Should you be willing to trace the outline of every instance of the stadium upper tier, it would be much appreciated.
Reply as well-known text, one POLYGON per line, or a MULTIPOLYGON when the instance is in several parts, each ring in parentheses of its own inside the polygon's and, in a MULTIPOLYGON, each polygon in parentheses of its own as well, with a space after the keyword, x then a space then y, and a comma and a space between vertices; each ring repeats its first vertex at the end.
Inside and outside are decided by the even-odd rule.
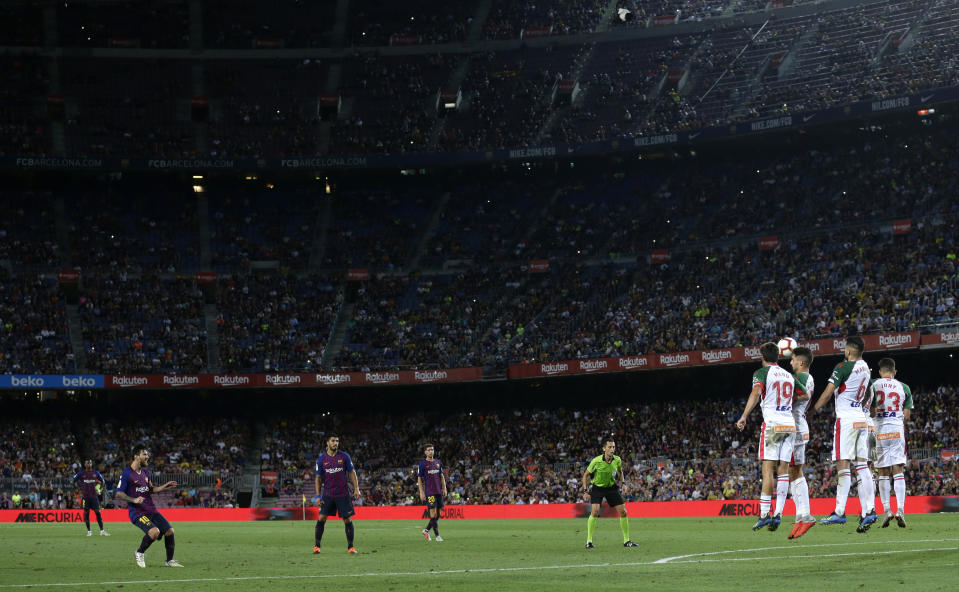
POLYGON ((108 374, 344 370, 483 366, 494 371, 512 363, 683 351, 753 345, 785 335, 806 339, 859 332, 924 330, 956 324, 957 186, 957 135, 946 129, 884 139, 880 133, 842 147, 760 158, 689 159, 639 167, 628 175, 499 173, 482 175, 347 178, 334 182, 328 196, 323 183, 208 180, 205 193, 194 193, 174 176, 84 182, 23 190, 11 185, 2 192, 7 214, 0 223, 0 371, 9 373, 91 371, 108 374), (78 269, 79 284, 56 284, 58 270, 78 269), (197 272, 216 272, 209 284, 197 283, 197 272))
POLYGON ((473 151, 588 142, 687 130, 902 95, 957 84, 959 73, 953 57, 959 47, 959 7, 954 2, 911 0, 832 0, 820 3, 675 0, 626 4, 638 18, 622 24, 614 14, 618 2, 598 0, 477 0, 441 6, 417 0, 372 8, 361 2, 263 3, 204 0, 196 12, 179 0, 148 4, 87 0, 54 5, 25 1, 0 6, 0 46, 13 47, 0 58, 0 73, 7 82, 0 92, 0 155, 93 157, 236 158, 369 155, 473 151), (283 48, 319 48, 314 56, 292 55, 283 48), (50 45, 63 50, 40 57, 36 49, 50 45), (656 21, 671 14, 674 24, 656 21), (91 56, 87 48, 104 48, 91 56))

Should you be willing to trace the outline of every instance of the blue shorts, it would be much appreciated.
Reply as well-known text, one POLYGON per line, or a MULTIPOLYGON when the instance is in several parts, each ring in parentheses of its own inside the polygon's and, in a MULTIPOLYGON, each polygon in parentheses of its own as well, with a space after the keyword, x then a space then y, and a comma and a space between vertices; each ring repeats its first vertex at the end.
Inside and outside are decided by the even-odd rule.
POLYGON ((131 518, 131 522, 146 534, 154 527, 158 528, 161 536, 165 535, 172 527, 168 521, 158 512, 155 513, 131 518))
POLYGON ((92 510, 98 513, 101 509, 99 497, 92 497, 90 498, 84 497, 82 502, 82 506, 84 510, 92 510))
POLYGON ((445 505, 444 498, 442 494, 432 494, 426 496, 426 504, 429 509, 442 509, 445 505))
POLYGON ((349 518, 355 514, 355 510, 353 506, 350 496, 343 496, 333 497, 323 496, 320 511, 321 515, 329 516, 338 515, 341 519, 349 518))

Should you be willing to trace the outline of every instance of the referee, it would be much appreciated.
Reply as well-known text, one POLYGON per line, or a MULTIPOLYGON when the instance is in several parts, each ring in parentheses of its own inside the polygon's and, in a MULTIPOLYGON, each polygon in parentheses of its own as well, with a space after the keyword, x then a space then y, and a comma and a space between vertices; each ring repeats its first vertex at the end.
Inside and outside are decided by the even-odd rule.
POLYGON ((621 457, 615 455, 616 445, 612 439, 606 439, 603 448, 603 454, 592 459, 583 476, 583 488, 588 491, 591 501, 591 511, 588 521, 586 549, 594 549, 593 536, 597 519, 600 515, 601 505, 604 499, 618 512, 625 547, 635 547, 639 546, 630 540, 627 514, 623 499, 617 483, 617 475, 621 483, 624 479, 621 457))

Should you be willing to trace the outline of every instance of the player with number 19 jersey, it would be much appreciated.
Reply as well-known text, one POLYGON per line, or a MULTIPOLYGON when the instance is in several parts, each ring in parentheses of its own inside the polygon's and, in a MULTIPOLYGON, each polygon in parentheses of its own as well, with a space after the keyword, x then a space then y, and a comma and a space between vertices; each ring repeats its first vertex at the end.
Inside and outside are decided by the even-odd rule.
POLYGON ((834 434, 833 460, 868 459, 868 417, 864 408, 866 402, 870 376, 870 371, 865 361, 860 359, 853 361, 844 361, 835 367, 828 381, 836 387, 835 403, 836 419, 834 434))
POLYGON ((760 401, 763 417, 760 439, 759 456, 760 460, 779 460, 787 462, 792 458, 793 448, 792 436, 796 431, 796 426, 792 411, 793 399, 796 384, 794 376, 779 366, 771 365, 756 370, 753 375, 753 387, 761 385, 760 401))

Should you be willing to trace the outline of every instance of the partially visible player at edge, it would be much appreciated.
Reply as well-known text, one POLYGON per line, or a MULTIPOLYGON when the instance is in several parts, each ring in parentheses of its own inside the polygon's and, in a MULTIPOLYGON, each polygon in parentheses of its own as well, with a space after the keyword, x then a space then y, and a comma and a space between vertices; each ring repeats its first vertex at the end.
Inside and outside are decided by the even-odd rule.
POLYGON ((318 520, 315 526, 315 544, 312 552, 318 555, 321 551, 321 541, 328 516, 337 514, 344 522, 349 555, 358 553, 354 546, 354 525, 351 517, 356 513, 351 500, 360 498, 356 471, 349 455, 338 449, 339 437, 331 434, 326 441, 326 451, 317 458, 315 470, 315 485, 317 494, 322 494, 322 501, 318 520), (352 485, 352 498, 347 478, 348 474, 352 485))
POLYGON ((149 452, 142 446, 133 449, 133 459, 131 465, 124 470, 118 483, 115 498, 127 502, 131 522, 145 533, 140 545, 135 554, 136 565, 145 569, 145 553, 148 547, 163 534, 167 560, 165 565, 169 567, 184 567, 174 557, 175 542, 174 537, 174 530, 167 520, 158 511, 152 499, 152 493, 158 493, 177 486, 176 481, 170 481, 159 487, 154 486, 150 479, 150 473, 145 467, 149 459, 149 452))
POLYGON ((870 385, 870 391, 872 402, 871 410, 876 422, 876 445, 878 449, 878 458, 875 465, 879 473, 879 492, 881 501, 885 509, 885 517, 880 527, 887 528, 891 520, 895 516, 899 528, 905 528, 904 510, 906 498, 904 467, 907 460, 906 453, 906 442, 904 434, 904 422, 909 420, 914 407, 910 387, 895 378, 897 372, 895 361, 890 358, 883 358, 878 362, 880 378, 872 381, 870 385), (894 515, 890 503, 890 476, 892 477, 898 511, 894 515))
MULTIPOLYGON (((805 413, 815 386, 813 378, 809 373, 813 357, 811 350, 807 347, 795 347, 790 362, 798 388, 807 394, 807 398, 794 397, 792 413, 796 424, 792 457, 789 464, 789 489, 792 494, 796 507, 796 519, 788 538, 792 539, 800 537, 816 524, 815 518, 811 515, 808 486, 803 472, 806 445, 809 439, 809 428, 805 413)), ((781 512, 785 499, 785 492, 779 493, 783 482, 777 481, 777 515, 781 512)))
POLYGON ((440 461, 434 458, 434 444, 427 444, 424 449, 425 459, 420 461, 418 468, 417 484, 421 501, 426 503, 430 519, 423 531, 423 535, 427 541, 431 540, 430 529, 432 528, 436 542, 443 542, 443 538, 440 536, 438 528, 439 511, 444 507, 447 494, 447 485, 440 461))
POLYGON ((627 513, 617 480, 622 483, 625 478, 620 457, 615 455, 616 445, 614 440, 606 438, 602 454, 592 459, 583 475, 583 488, 589 492, 591 500, 591 512, 587 522, 587 536, 586 549, 595 548, 593 541, 593 535, 603 499, 618 513, 625 547, 638 547, 630 539, 627 513))
POLYGON ((797 387, 796 378, 778 365, 779 349, 775 343, 768 342, 761 345, 762 367, 753 373, 752 388, 742 415, 735 425, 741 431, 745 429, 747 417, 757 405, 761 405, 763 420, 760 432, 758 455, 762 463, 762 487, 760 499, 760 518, 752 528, 755 531, 765 527, 772 531, 777 530, 781 522, 781 514, 771 514, 772 498, 778 475, 788 485, 788 465, 793 453, 794 436, 796 427, 792 411, 794 397, 809 397, 797 387))
POLYGON ((87 530, 87 536, 92 536, 90 525, 90 514, 91 508, 95 513, 96 518, 100 531, 100 536, 111 536, 104 529, 101 511, 99 493, 97 489, 98 485, 105 486, 105 482, 99 471, 93 469, 93 461, 88 459, 84 463, 84 470, 78 472, 73 479, 73 481, 81 491, 82 501, 84 513, 84 520, 87 530))
POLYGON ((877 519, 875 511, 875 485, 868 463, 868 438, 867 393, 871 372, 862 357, 865 344, 861 337, 853 336, 846 339, 845 352, 846 360, 835 367, 823 392, 812 409, 817 412, 829 402, 835 391, 836 395, 833 459, 837 462, 838 479, 835 511, 829 516, 821 520, 820 524, 846 524, 845 508, 851 483, 850 464, 854 458, 862 514, 856 531, 864 534, 877 519))

